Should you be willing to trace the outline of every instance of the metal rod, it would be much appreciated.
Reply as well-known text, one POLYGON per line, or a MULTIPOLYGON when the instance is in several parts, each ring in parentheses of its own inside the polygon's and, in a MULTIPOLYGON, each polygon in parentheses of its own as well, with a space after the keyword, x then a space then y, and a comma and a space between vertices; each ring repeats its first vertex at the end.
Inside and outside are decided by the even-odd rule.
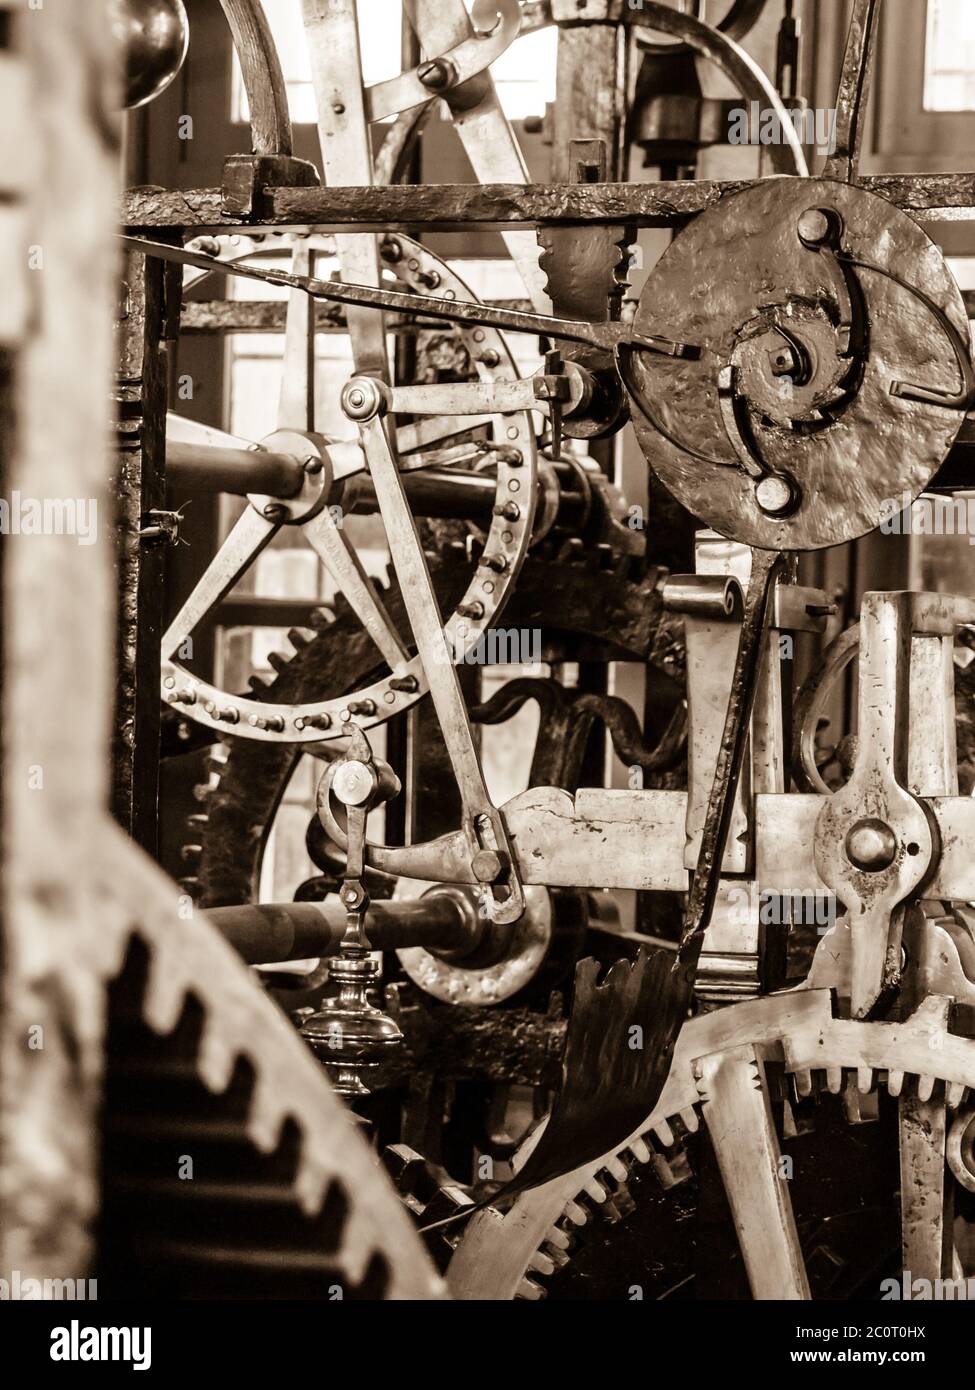
MULTIPOLYGON (((403 484, 414 515, 480 522, 489 522, 496 499, 497 487, 495 478, 489 474, 449 469, 431 469, 403 475, 403 484)), ((368 475, 355 478, 351 499, 352 511, 362 514, 378 513, 379 506, 374 485, 368 475)))
POLYGON ((507 309, 493 308, 479 303, 380 289, 365 285, 322 280, 309 276, 294 275, 283 270, 261 269, 189 251, 184 248, 142 238, 122 235, 119 239, 130 249, 170 261, 305 291, 311 296, 349 305, 424 314, 432 318, 547 336, 552 338, 577 342, 611 351, 621 342, 673 357, 697 357, 701 351, 697 347, 674 342, 666 338, 635 332, 630 326, 618 322, 590 323, 507 309))
MULTIPOLYGON (((337 956, 347 924, 347 915, 338 898, 326 902, 255 904, 208 909, 208 917, 247 964, 254 964, 337 956)), ((372 903, 366 913, 365 932, 371 949, 388 950, 409 946, 421 946, 453 951, 476 945, 477 919, 465 913, 456 897, 435 893, 416 900, 372 903)))
POLYGON ((177 442, 167 444, 167 482, 177 487, 199 492, 224 492, 238 495, 259 494, 282 498, 292 498, 301 491, 305 477, 304 460, 293 455, 260 449, 250 450, 177 442))

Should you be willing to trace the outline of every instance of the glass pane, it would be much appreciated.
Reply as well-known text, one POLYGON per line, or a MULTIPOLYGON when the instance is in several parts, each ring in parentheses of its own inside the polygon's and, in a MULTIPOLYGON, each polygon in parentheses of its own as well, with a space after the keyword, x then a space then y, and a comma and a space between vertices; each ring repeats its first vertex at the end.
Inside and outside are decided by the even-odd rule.
MULTIPOLYGON (((303 25, 301 0, 261 0, 277 49, 286 83, 290 114, 296 124, 314 124, 317 118, 303 25)), ((401 0, 358 0, 358 17, 364 79, 368 85, 397 75, 401 70, 401 0)), ((233 59, 232 120, 245 124, 250 118, 240 67, 235 54, 233 59)))
MULTIPOLYGON (((553 25, 518 39, 491 68, 499 97, 508 118, 515 120, 544 115, 546 104, 555 100, 557 30, 553 25)), ((314 124, 317 116, 301 16, 301 0, 261 0, 277 47, 286 82, 290 113, 295 124, 314 124)), ((368 85, 396 76, 402 69, 401 46, 402 0, 357 0, 364 80, 368 85)), ((233 63, 232 119, 243 124, 250 118, 239 65, 235 55, 233 63)), ((474 0, 465 0, 469 10, 474 0)))
POLYGON ((975 111, 975 4, 970 0, 928 0, 927 29, 925 50, 924 109, 930 111, 975 111))
POLYGON ((521 120, 529 116, 544 116, 546 104, 555 101, 557 33, 555 25, 520 37, 492 66, 496 89, 504 111, 511 120, 521 120))

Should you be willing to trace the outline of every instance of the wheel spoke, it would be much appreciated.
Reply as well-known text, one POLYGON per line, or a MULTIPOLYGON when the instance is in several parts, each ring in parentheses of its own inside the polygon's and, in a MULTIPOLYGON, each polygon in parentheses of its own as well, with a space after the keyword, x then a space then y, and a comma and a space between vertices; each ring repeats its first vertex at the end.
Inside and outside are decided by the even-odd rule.
POLYGON ((434 443, 438 443, 481 426, 491 424, 493 420, 493 415, 481 414, 467 418, 460 422, 456 417, 437 416, 420 420, 397 428, 396 433, 397 453, 401 455, 411 454, 419 451, 434 443))
MULTIPOLYGON (((325 182, 331 185, 374 185, 371 143, 365 103, 355 0, 303 0, 303 14, 318 116, 318 126, 325 182)), ((350 305, 346 313, 356 370, 389 379, 383 314, 350 305)), ((377 240, 374 234, 337 233, 335 242, 343 280, 378 287, 382 284, 377 240)))
POLYGON ((185 603, 170 625, 163 639, 161 651, 163 658, 171 658, 176 650, 206 613, 226 595, 268 543, 279 527, 263 517, 251 506, 247 505, 185 603))
POLYGON ((809 1300, 810 1294, 799 1242, 766 1087, 763 1064, 752 1045, 701 1058, 697 1065, 704 1113, 737 1230, 753 1297, 759 1300, 809 1300))
POLYGON ((181 416, 175 412, 169 411, 166 418, 166 436, 167 444, 184 444, 249 450, 257 447, 253 442, 234 435, 213 426, 181 416))
POLYGON ((401 591, 463 805, 464 831, 474 858, 480 848, 497 852, 507 866, 507 881, 500 892, 495 878, 492 918, 500 924, 517 921, 524 910, 525 901, 506 827, 488 793, 456 668, 413 516, 410 511, 390 442, 382 421, 376 416, 360 425, 360 435, 367 458, 401 591))
POLYGON ((911 1277, 932 1281, 951 1276, 952 1245, 951 1190, 945 1183, 946 1105, 944 1097, 922 1100, 914 1093, 899 1098, 899 1136, 902 1250, 902 1267, 911 1277))
MULTIPOLYGON (((310 430, 314 429, 314 321, 311 299, 304 291, 291 289, 288 300, 277 425, 279 429, 310 430)), ((306 240, 296 240, 293 251, 291 269, 294 275, 309 275, 311 271, 310 249, 306 240)))
POLYGON ((327 567, 334 580, 355 610, 366 631, 392 670, 408 661, 409 655, 370 579, 363 569, 357 553, 326 508, 304 526, 304 533, 308 541, 327 567))

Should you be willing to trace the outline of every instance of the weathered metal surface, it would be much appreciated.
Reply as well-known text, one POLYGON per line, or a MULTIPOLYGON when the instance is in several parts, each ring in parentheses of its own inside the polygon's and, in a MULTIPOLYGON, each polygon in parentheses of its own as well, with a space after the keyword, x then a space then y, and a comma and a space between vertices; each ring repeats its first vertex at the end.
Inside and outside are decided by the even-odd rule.
POLYGON ((881 0, 855 0, 846 45, 835 104, 836 112, 835 147, 826 160, 823 172, 825 177, 851 182, 857 177, 872 69, 871 57, 881 10, 881 0))
MULTIPOLYGON (((353 1289, 369 1283, 390 1297, 441 1297, 443 1289, 402 1208, 292 1029, 258 989, 248 971, 168 880, 109 818, 108 708, 114 667, 110 617, 116 601, 108 518, 111 465, 107 452, 116 258, 111 248, 111 209, 118 162, 117 132, 109 116, 114 54, 97 11, 65 0, 47 0, 40 25, 22 15, 25 40, 25 114, 41 119, 50 142, 29 191, 33 232, 44 246, 45 272, 32 278, 30 331, 19 348, 14 396, 4 391, 4 416, 15 416, 14 444, 4 455, 6 480, 28 496, 85 498, 98 513, 98 544, 78 544, 83 535, 26 535, 4 547, 3 756, 3 990, 0 1109, 3 1172, 0 1268, 28 1279, 76 1281, 90 1273, 99 1190, 110 1185, 108 1146, 100 1153, 100 1126, 120 1117, 101 1095, 107 990, 137 933, 146 949, 145 992, 128 991, 126 1002, 156 1034, 167 1034, 185 1017, 194 1042, 190 1073, 209 1095, 226 1090, 239 1061, 251 1073, 239 1135, 266 1153, 296 1120, 304 1135, 285 1201, 299 1230, 306 1211, 321 1216, 319 1249, 330 1252, 316 1273, 331 1269, 353 1289), (76 204, 79 179, 85 188, 84 215, 68 221, 63 209, 76 204), (70 691, 71 718, 59 716, 70 691)), ((150 1140, 110 1173, 116 1191, 135 1175, 141 1180, 150 1140)), ((141 1102, 158 1098, 151 1047, 135 1087, 141 1102)), ((162 1210, 149 1183, 137 1195, 142 1213, 162 1210)))
POLYGON ((694 349, 668 340, 635 333, 631 326, 618 323, 596 323, 490 307, 480 304, 469 296, 461 300, 446 294, 442 298, 419 293, 411 294, 347 280, 334 281, 272 269, 262 269, 235 261, 223 261, 205 254, 146 238, 120 237, 129 249, 152 254, 162 259, 208 270, 224 270, 239 277, 306 292, 312 296, 345 304, 347 317, 370 311, 373 320, 387 309, 422 313, 426 316, 472 327, 479 326, 554 337, 611 351, 621 344, 635 342, 641 349, 679 356, 693 355, 694 349))
MULTIPOLYGON (((918 494, 944 459, 961 425, 964 412, 900 397, 891 389, 902 380, 957 392, 960 372, 949 330, 968 335, 967 319, 958 289, 939 251, 913 220, 864 190, 833 182, 777 180, 735 196, 701 217, 677 237, 647 279, 635 322, 643 329, 704 346, 700 359, 667 361, 642 353, 629 355, 624 377, 638 398, 633 423, 650 465, 684 505, 722 534, 763 548, 804 549, 836 544, 876 528, 895 497, 918 494), (777 319, 800 344, 806 340, 800 306, 834 306, 828 313, 856 325, 856 306, 839 303, 831 253, 811 251, 798 239, 797 222, 807 208, 835 208, 844 223, 839 244, 857 264, 868 324, 869 348, 861 354, 860 372, 841 399, 831 365, 846 358, 847 371, 857 368, 854 340, 838 334, 831 349, 816 351, 813 377, 826 394, 817 401, 821 420, 797 430, 769 420, 765 397, 783 377, 771 358, 771 343, 783 335, 753 336, 758 310, 771 303, 784 306, 777 319), (732 387, 746 414, 754 467, 793 478, 800 496, 786 516, 762 507, 761 486, 745 469, 721 411, 721 372, 732 371, 732 387), (736 247, 738 271, 727 274, 728 246, 736 247), (762 393, 748 372, 762 371, 762 393)), ((790 375, 784 409, 793 411, 790 375)))
POLYGON ((902 1268, 911 1272, 912 1279, 938 1280, 952 1275, 952 1205, 947 1181, 946 1154, 947 1109, 944 1095, 922 1099, 917 1094, 902 1094, 899 1099, 899 1141, 901 1182, 902 1268))
MULTIPOLYGON (((439 184, 430 186, 338 187, 272 190, 262 224, 296 229, 313 227, 321 231, 409 227, 425 230, 466 230, 503 225, 558 223, 632 223, 639 227, 677 227, 730 195, 757 185, 758 180, 692 180, 634 184, 439 184)), ((932 223, 975 219, 975 172, 870 175, 860 179, 858 187, 884 198, 894 207, 932 223)), ((132 188, 123 196, 119 221, 130 232, 166 227, 191 229, 196 232, 239 227, 243 220, 224 216, 220 189, 170 191, 158 188, 132 188)))
MULTIPOLYGON (((454 1297, 510 1299, 518 1296, 539 1297, 524 1286, 527 1274, 536 1268, 548 1235, 577 1198, 599 1189, 601 1174, 612 1175, 621 1160, 649 1161, 654 1143, 668 1149, 673 1145, 677 1120, 693 1132, 699 1125, 695 1108, 700 1102, 696 1060, 734 1054, 739 1048, 750 1047, 759 1058, 783 1062, 802 1096, 810 1094, 814 1075, 832 1090, 841 1085, 844 1069, 854 1072, 861 1092, 873 1090, 883 1073, 922 1078, 953 1086, 953 1105, 960 1102, 966 1077, 975 1081, 975 1042, 951 1035, 946 1028, 944 1001, 933 1001, 901 1023, 859 1023, 832 1018, 828 989, 745 1002, 733 1008, 700 1015, 688 1022, 678 1043, 671 1072, 660 1100, 624 1143, 567 1174, 519 1194, 506 1212, 491 1209, 475 1214, 462 1235, 448 1271, 448 1283, 454 1297)), ((747 1200, 740 1216, 749 1240, 761 1240, 760 1211, 747 1200)), ((538 1131, 527 1139, 515 1159, 516 1170, 529 1161, 533 1145, 539 1141, 538 1131)), ((755 1135, 749 1131, 745 1142, 754 1143, 755 1135)))
POLYGON ((277 51, 264 10, 259 0, 220 0, 233 40, 248 99, 253 154, 260 156, 291 156, 293 152, 292 126, 289 113, 286 85, 277 51))
POLYGON ((159 703, 158 644, 161 630, 165 546, 148 546, 140 535, 147 514, 166 505, 163 453, 168 338, 174 334, 180 281, 149 259, 135 254, 127 258, 117 333, 117 369, 114 395, 118 444, 118 463, 114 517, 118 555, 117 679, 113 728, 115 732, 112 767, 114 815, 140 845, 153 852, 157 839, 159 703))
POLYGON ((782 1182, 779 1143, 774 1124, 763 1064, 754 1043, 703 1057, 694 1064, 704 1114, 740 1241, 754 1299, 807 1300, 810 1294, 787 1182, 782 1182))
POLYGON ((815 853, 820 875, 843 902, 854 922, 851 1003, 855 1016, 864 1017, 884 987, 895 983, 901 970, 898 907, 926 876, 935 848, 928 819, 921 803, 907 791, 911 632, 907 596, 871 594, 864 599, 861 621, 858 751, 848 783, 827 800, 815 827, 815 853))
POLYGON ((616 960, 600 983, 595 959, 581 960, 576 968, 572 1009, 567 1026, 562 1065, 562 1080, 543 1133, 513 1180, 498 1194, 503 1199, 567 1173, 623 1142, 643 1116, 653 1109, 669 1074, 675 1030, 671 1032, 667 1047, 657 1047, 662 1021, 665 1028, 673 1022, 660 1005, 674 996, 665 986, 671 963, 667 953, 659 951, 649 957, 641 951, 636 961, 616 960))
MULTIPOLYGON (((183 304, 180 321, 180 331, 185 334, 204 333, 263 333, 284 331, 287 308, 286 303, 270 300, 234 300, 189 300, 183 304)), ((331 332, 345 334, 347 327, 343 306, 316 300, 314 307, 316 333, 331 332)), ((412 316, 389 314, 386 319, 387 332, 407 331, 414 332, 420 327, 433 327, 433 320, 423 320, 422 315, 412 316)), ((491 300, 486 302, 494 307, 527 310, 527 300, 491 300)))

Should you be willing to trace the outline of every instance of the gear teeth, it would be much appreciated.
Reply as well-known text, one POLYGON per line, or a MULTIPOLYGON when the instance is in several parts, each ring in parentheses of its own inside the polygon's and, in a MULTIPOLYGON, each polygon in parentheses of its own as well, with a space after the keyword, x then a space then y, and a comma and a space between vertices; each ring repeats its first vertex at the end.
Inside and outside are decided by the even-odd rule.
POLYGON ((183 862, 190 863, 198 862, 202 854, 202 845, 195 843, 191 843, 182 845, 180 852, 180 856, 183 862))
POLYGON ((188 894, 194 901, 198 900, 202 892, 202 885, 199 879, 195 877, 186 877, 178 880, 178 885, 184 894, 188 894))
POLYGON ((563 1211, 563 1216, 572 1224, 577 1227, 585 1226, 589 1220, 589 1214, 585 1208, 574 1200, 570 1200, 566 1204, 563 1211))
POLYGON ((612 1198, 612 1206, 617 1215, 615 1219, 623 1219, 632 1214, 636 1208, 636 1203, 628 1187, 624 1183, 612 1198))
POLYGON ((248 677, 248 686, 251 691, 255 693, 265 693, 270 687, 273 681, 269 677, 258 674, 253 674, 248 677))
POLYGON ((522 1279, 518 1286, 515 1296, 516 1300, 537 1301, 543 1300, 546 1296, 546 1292, 543 1288, 526 1277, 522 1279))
POLYGON ((652 1131, 659 1139, 665 1148, 670 1148, 674 1146, 675 1142, 675 1137, 672 1128, 666 1119, 663 1119, 652 1126, 652 1131))
POLYGON ((288 638, 296 652, 301 650, 309 644, 315 638, 315 633, 313 629, 296 627, 289 630, 288 634, 288 638))
POLYGON ((887 1088, 888 1092, 891 1097, 896 1097, 900 1096, 903 1086, 905 1078, 905 1073, 901 1071, 888 1071, 887 1078, 887 1088))
POLYGON ((608 1195, 606 1190, 597 1180, 595 1176, 586 1181, 582 1191, 587 1195, 595 1202, 599 1204, 605 1203, 608 1195))
POLYGON ((619 1183, 625 1183, 629 1175, 628 1171, 624 1163, 618 1154, 611 1157, 607 1162, 603 1171, 607 1172, 619 1183))
POLYGON ((561 1229, 557 1226, 553 1226, 549 1231, 544 1243, 545 1248, 551 1252, 555 1250, 562 1252, 567 1251, 571 1245, 571 1238, 569 1234, 561 1229))
POLYGON ((281 674, 289 664, 290 658, 285 654, 277 651, 273 651, 268 654, 267 660, 269 665, 273 668, 276 673, 281 674))
POLYGON ((217 745, 211 752, 206 760, 206 767, 209 773, 218 777, 222 775, 227 763, 227 756, 225 751, 223 751, 223 745, 217 745))
POLYGON ((809 1097, 812 1093, 812 1076, 811 1071, 805 1069, 794 1072, 794 1081, 797 1096, 801 1099, 809 1097))
POLYGON ((663 1190, 669 1190, 677 1185, 678 1180, 666 1158, 659 1154, 653 1152, 652 1163, 655 1175, 663 1190))
POLYGON ((872 1068, 866 1067, 857 1067, 857 1087, 862 1094, 868 1094, 874 1087, 874 1073, 872 1068))
POLYGON ((827 1087, 831 1094, 839 1094, 843 1086, 843 1073, 841 1067, 831 1067, 826 1069, 826 1076, 827 1087))
MULTIPOLYGON (((407 1209, 421 1227, 435 1224, 474 1204, 465 1189, 452 1184, 438 1185, 436 1177, 420 1154, 405 1143, 385 1146, 381 1156, 383 1164, 407 1209)), ((459 1238, 459 1230, 449 1227, 421 1232, 421 1237, 442 1272, 459 1238)))
POLYGON ((309 620, 309 625, 315 631, 320 631, 330 626, 335 620, 335 615, 329 608, 319 608, 312 611, 309 620))
POLYGON ((967 1087, 960 1083, 952 1082, 948 1082, 946 1092, 946 1103, 949 1109, 957 1109, 964 1103, 967 1092, 967 1087))
POLYGON ((638 1163, 645 1164, 651 1161, 652 1155, 651 1151, 641 1138, 637 1136, 628 1146, 628 1150, 633 1156, 638 1163))
POLYGON ((689 1133, 697 1133, 700 1123, 698 1112, 695 1108, 691 1107, 679 1112, 681 1121, 689 1133))
POLYGON ((544 1276, 550 1276, 555 1273, 556 1266, 555 1261, 548 1256, 544 1250, 539 1250, 534 1253, 529 1262, 528 1268, 533 1271, 544 1276))
POLYGON ((204 813, 189 814, 185 819, 187 829, 194 831, 204 831, 209 822, 209 816, 204 813))
POLYGON ((918 1100, 923 1103, 930 1101, 935 1089, 936 1080, 935 1076, 923 1075, 918 1077, 917 1082, 917 1092, 918 1100))
POLYGON ((552 1262, 553 1270, 559 1270, 567 1266, 570 1262, 570 1258, 565 1248, 553 1244, 547 1241, 543 1244, 541 1253, 552 1262))

